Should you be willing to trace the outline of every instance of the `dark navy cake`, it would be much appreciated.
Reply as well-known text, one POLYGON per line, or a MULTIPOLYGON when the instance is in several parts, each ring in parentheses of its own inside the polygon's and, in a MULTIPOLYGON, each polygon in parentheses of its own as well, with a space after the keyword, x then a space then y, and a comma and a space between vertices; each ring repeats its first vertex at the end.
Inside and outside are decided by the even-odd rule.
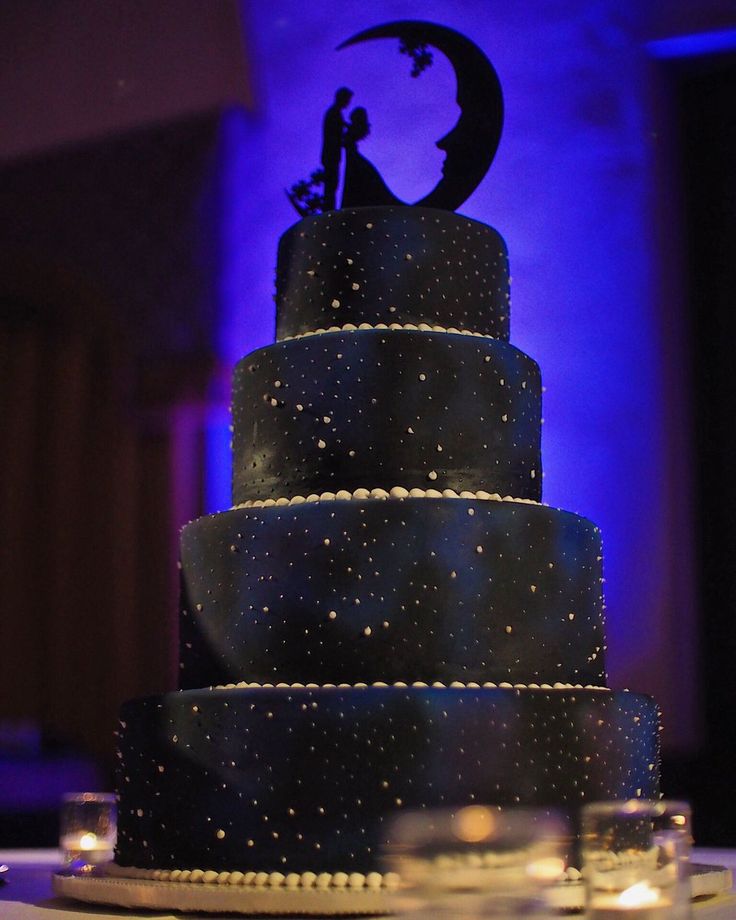
POLYGON ((277 343, 246 356, 236 368, 233 402, 234 508, 187 524, 182 534, 181 691, 124 705, 119 733, 119 838, 116 860, 122 871, 160 879, 306 889, 375 890, 392 883, 379 861, 393 817, 406 809, 485 804, 554 807, 575 816, 586 801, 658 796, 658 711, 649 697, 606 689, 600 536, 597 527, 577 515, 541 505, 541 389, 538 365, 509 343, 508 266, 505 245, 496 231, 450 212, 409 207, 367 207, 307 217, 281 239, 277 272, 277 343))

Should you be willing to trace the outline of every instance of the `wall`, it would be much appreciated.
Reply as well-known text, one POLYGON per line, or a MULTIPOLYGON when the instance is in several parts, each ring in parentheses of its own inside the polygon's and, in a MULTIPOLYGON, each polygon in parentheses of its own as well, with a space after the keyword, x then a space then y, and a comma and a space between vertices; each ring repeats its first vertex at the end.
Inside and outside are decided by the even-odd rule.
POLYGON ((232 0, 204 3, 199 0, 92 0, 25 0, 0 4, 0 123, 4 126, 0 140, 0 159, 15 157, 139 127, 212 110, 230 102, 251 106, 248 74, 245 65, 237 4, 232 0))

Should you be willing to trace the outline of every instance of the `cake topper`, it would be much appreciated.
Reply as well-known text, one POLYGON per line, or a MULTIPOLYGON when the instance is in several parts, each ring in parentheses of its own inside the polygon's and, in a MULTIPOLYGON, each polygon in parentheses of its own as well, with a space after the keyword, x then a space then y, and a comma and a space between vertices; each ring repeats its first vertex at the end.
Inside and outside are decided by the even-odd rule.
MULTIPOLYGON (((436 142, 437 147, 446 152, 441 178, 429 194, 413 204, 421 206, 455 210, 472 194, 489 168, 499 144, 503 119, 503 98, 497 74, 487 57, 475 44, 455 30, 429 22, 406 20, 389 23, 362 31, 340 44, 337 50, 377 38, 399 38, 399 52, 410 56, 412 63, 411 76, 417 78, 434 62, 431 48, 441 51, 452 65, 457 82, 456 101, 462 113, 450 132, 436 142)), ((376 205, 407 205, 391 192, 375 166, 358 151, 359 143, 371 132, 367 110, 359 105, 352 109, 347 120, 342 116, 355 95, 349 87, 340 87, 323 120, 321 168, 313 172, 308 179, 295 183, 286 194, 300 216, 335 209, 341 167, 343 171, 343 191, 341 207, 376 205)))

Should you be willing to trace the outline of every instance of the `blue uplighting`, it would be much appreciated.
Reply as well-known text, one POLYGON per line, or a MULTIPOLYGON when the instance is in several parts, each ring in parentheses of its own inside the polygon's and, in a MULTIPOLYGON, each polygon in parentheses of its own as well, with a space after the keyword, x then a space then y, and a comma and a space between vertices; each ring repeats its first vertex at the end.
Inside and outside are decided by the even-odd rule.
POLYGON ((722 30, 682 35, 649 42, 646 47, 654 57, 665 59, 689 57, 732 52, 736 51, 736 30, 722 30))
POLYGON ((207 514, 228 508, 231 503, 231 456, 230 443, 231 439, 230 422, 230 414, 226 406, 216 404, 209 410, 205 428, 205 484, 204 509, 207 514))
MULTIPOLYGON (((636 36, 624 34, 615 4, 559 4, 550 15, 531 16, 523 4, 494 5, 482 0, 425 0, 420 17, 455 28, 472 38, 493 61, 505 92, 506 122, 497 157, 485 180, 460 211, 497 228, 508 241, 512 271, 511 341, 540 363, 545 386, 543 442, 546 502, 585 514, 601 526, 604 538, 608 609, 609 668, 613 684, 640 687, 662 695, 663 670, 652 680, 652 662, 660 658, 668 613, 662 586, 667 571, 666 492, 663 485, 666 445, 662 360, 664 331, 656 298, 651 209, 652 182, 646 85, 649 63, 636 36)), ((431 69, 414 81, 395 41, 378 41, 336 52, 337 44, 364 28, 387 20, 417 17, 417 5, 409 0, 333 5, 320 16, 313 5, 283 0, 277 5, 249 3, 247 40, 262 107, 257 119, 228 114, 222 128, 220 351, 224 366, 274 339, 273 280, 277 237, 297 219, 283 191, 318 165, 321 117, 340 84, 355 90, 354 103, 366 106, 373 129, 364 151, 402 200, 417 200, 433 186, 443 157, 434 144, 457 120, 452 70, 439 52, 431 69)), ((223 426, 211 426, 208 451, 208 507, 225 507, 229 460, 223 426)), ((718 33, 708 48, 724 48, 729 33, 718 33)), ((693 53, 705 36, 692 36, 686 53, 693 53)), ((651 53, 663 53, 674 44, 654 43, 651 53)))

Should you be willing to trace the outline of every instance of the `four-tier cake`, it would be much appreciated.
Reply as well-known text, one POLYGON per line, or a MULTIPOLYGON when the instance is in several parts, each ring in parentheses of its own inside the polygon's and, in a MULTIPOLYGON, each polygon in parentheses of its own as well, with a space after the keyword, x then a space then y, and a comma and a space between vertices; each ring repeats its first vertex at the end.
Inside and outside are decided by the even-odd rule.
POLYGON ((119 732, 119 865, 155 878, 292 888, 379 888, 387 883, 381 860, 392 819, 403 810, 481 804, 542 806, 575 814, 586 801, 658 796, 658 711, 651 698, 606 688, 600 533, 585 518, 541 504, 541 382, 536 362, 509 343, 509 285, 506 246, 495 229, 448 211, 387 205, 333 211, 302 219, 281 237, 277 271, 277 343, 245 356, 235 370, 233 401, 233 509, 188 524, 182 533, 181 691, 125 704, 119 732))

